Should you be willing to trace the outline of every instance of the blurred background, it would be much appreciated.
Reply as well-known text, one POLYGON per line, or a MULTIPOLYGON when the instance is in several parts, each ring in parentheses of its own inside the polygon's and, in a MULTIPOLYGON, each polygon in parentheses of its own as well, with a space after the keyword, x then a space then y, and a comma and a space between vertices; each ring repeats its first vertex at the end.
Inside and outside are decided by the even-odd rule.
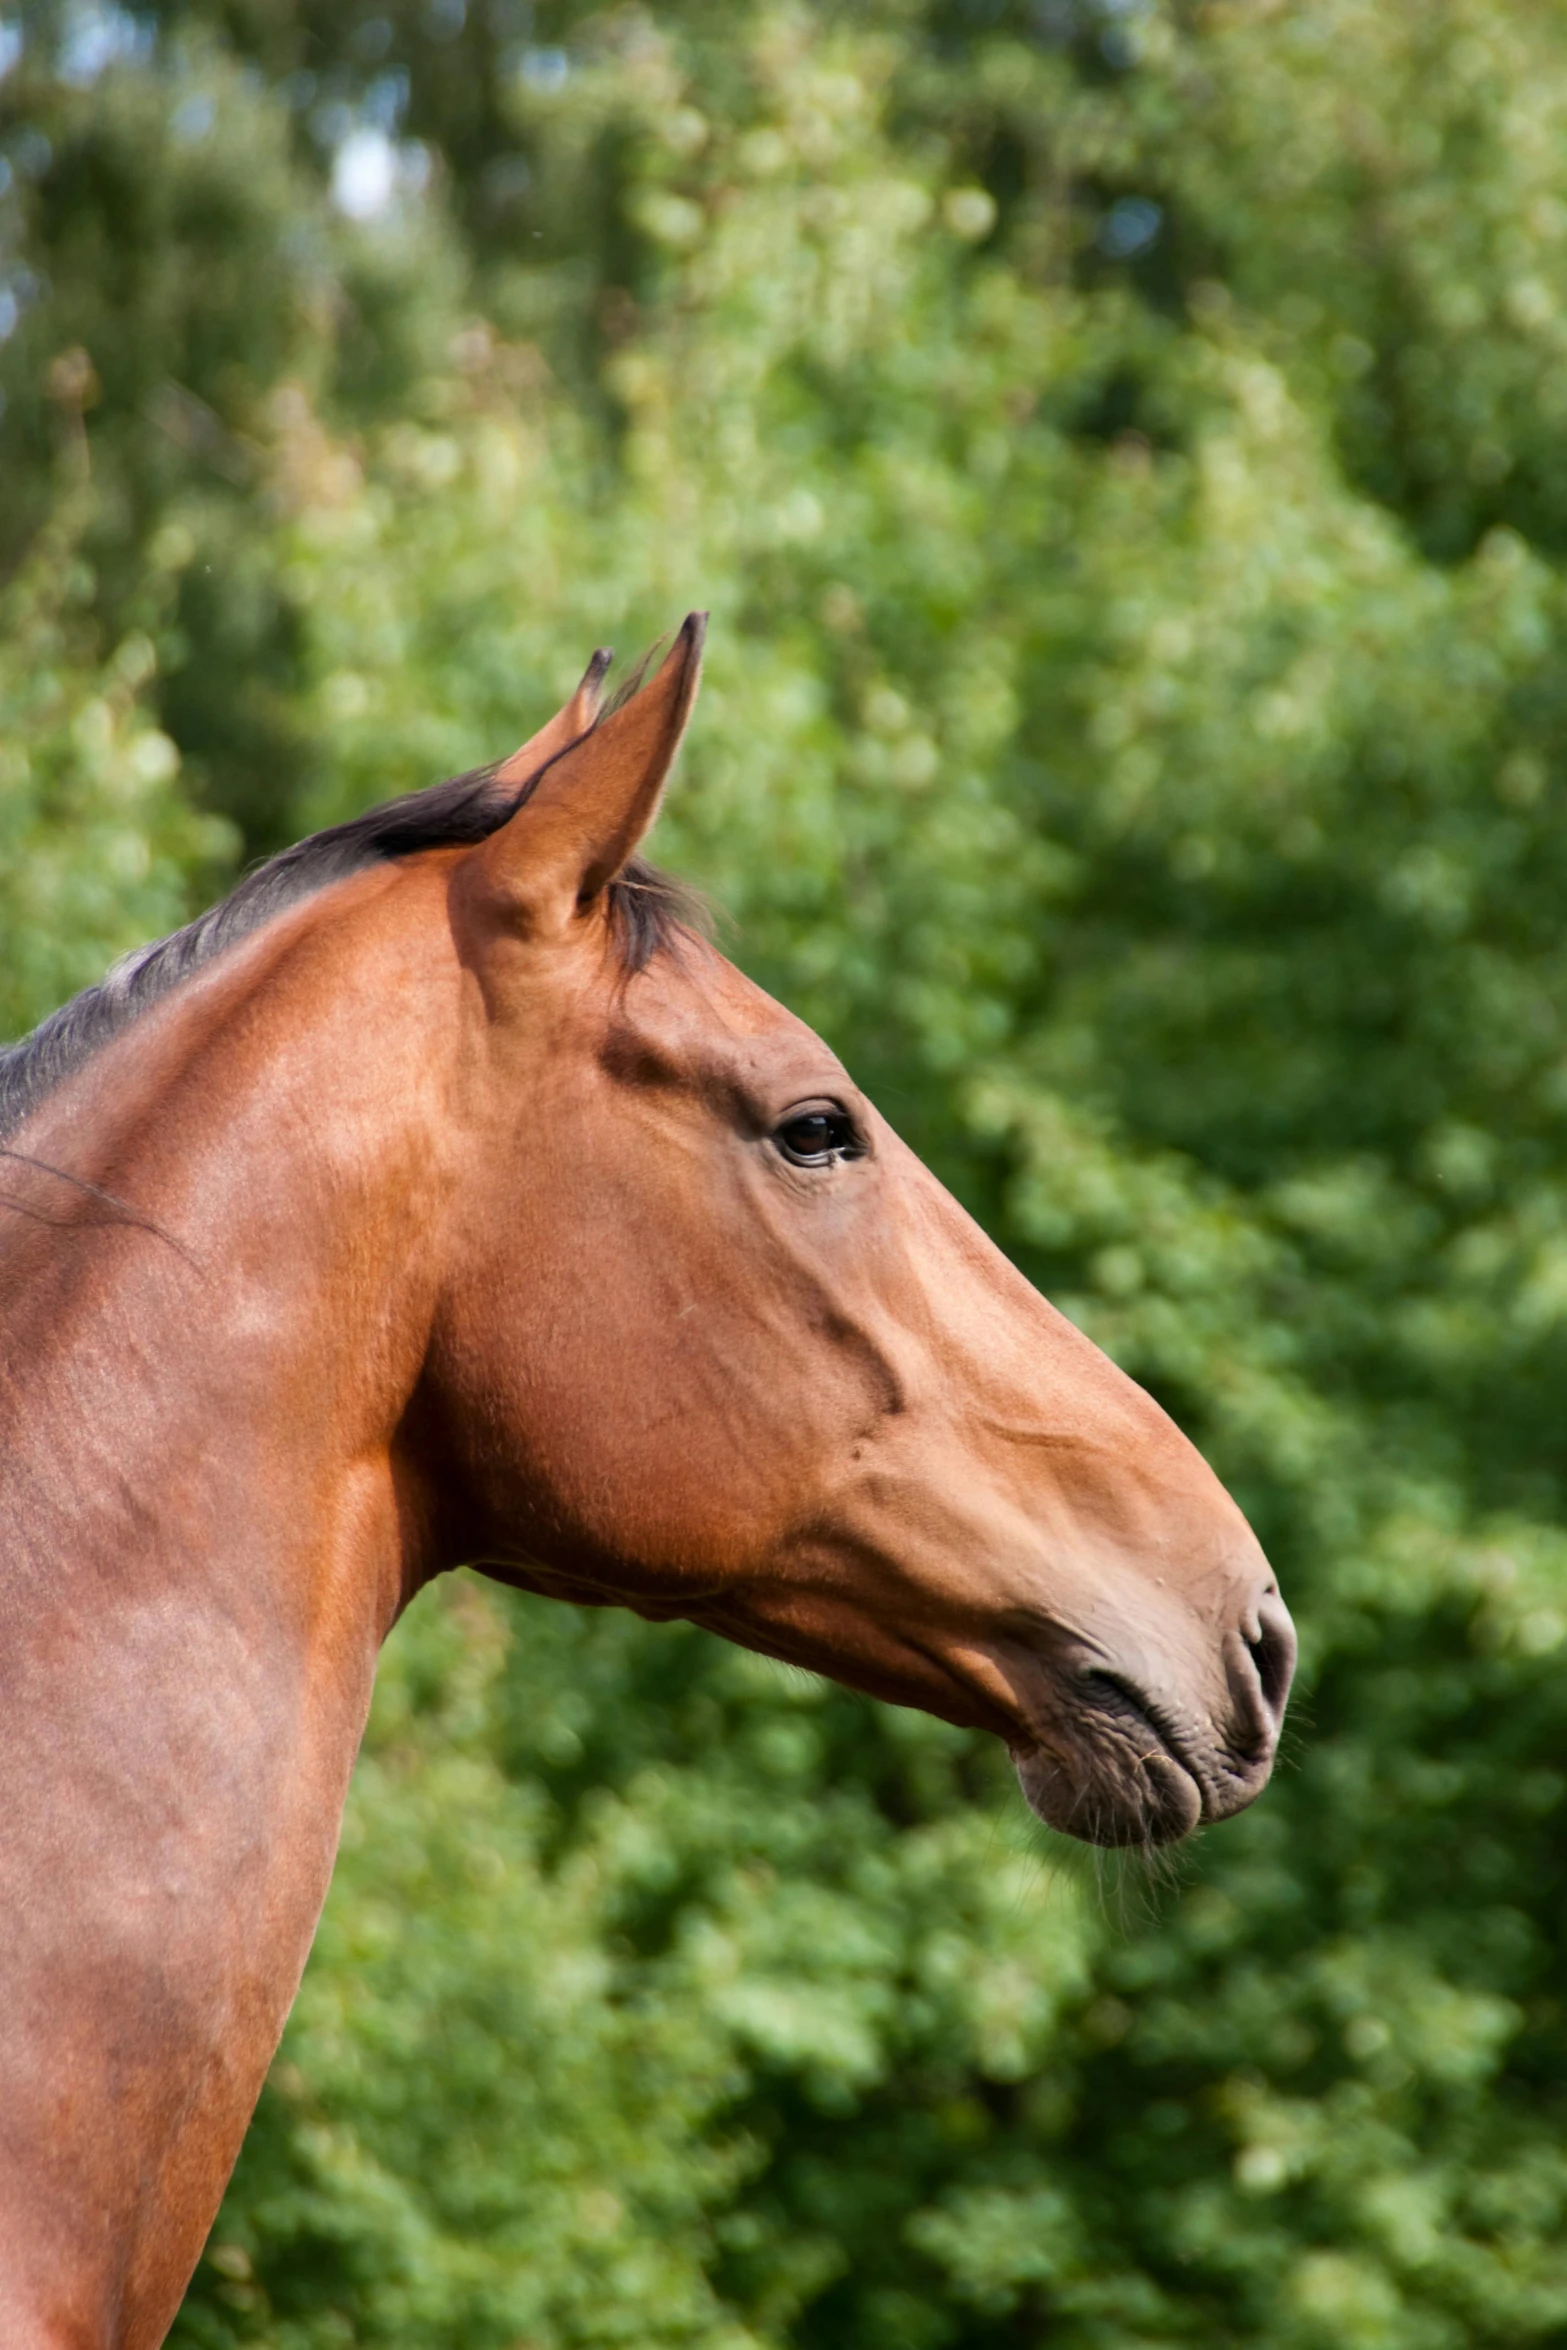
POLYGON ((172 0, 135 9, 7 5, 0 25, 0 1032, 13 1034, 299 832, 509 750, 559 703, 600 641, 634 654, 697 603, 714 611, 708 686, 656 850, 726 911, 736 957, 813 1022, 1025 1270, 1166 1403, 1233 1485, 1274 1556, 1306 1643, 1294 1733, 1274 1790, 1151 1887, 1048 1841, 983 1743, 757 1662, 698 1634, 512 1599, 468 1577, 422 1599, 391 1644, 335 1888, 296 2014, 175 2339, 187 2350, 659 2350, 1419 2350, 1567 2342, 1567 1482, 1567 13, 1549 0, 654 0, 172 0))

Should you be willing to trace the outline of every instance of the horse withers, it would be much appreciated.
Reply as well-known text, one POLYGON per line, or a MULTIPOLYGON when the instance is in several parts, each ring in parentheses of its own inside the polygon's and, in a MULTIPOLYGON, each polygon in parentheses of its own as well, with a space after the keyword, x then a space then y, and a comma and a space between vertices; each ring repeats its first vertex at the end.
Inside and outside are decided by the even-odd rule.
POLYGON ((0 2340, 21 2350, 139 2350, 162 2339, 203 2243, 299 1978, 327 1882, 380 1644, 414 1591, 463 1560, 524 1588, 706 1625, 743 1644, 1004 1739, 1043 1818, 1099 1842, 1158 1844, 1248 1803, 1268 1777, 1292 1663, 1290 1622, 1241 1512, 1167 1416, 1030 1287, 880 1118, 826 1047, 683 923, 678 892, 637 860, 696 693, 703 623, 693 615, 650 684, 601 715, 602 657, 559 717, 503 765, 408 798, 285 852, 189 929, 135 957, 0 1060, 0 1720, 0 2340))

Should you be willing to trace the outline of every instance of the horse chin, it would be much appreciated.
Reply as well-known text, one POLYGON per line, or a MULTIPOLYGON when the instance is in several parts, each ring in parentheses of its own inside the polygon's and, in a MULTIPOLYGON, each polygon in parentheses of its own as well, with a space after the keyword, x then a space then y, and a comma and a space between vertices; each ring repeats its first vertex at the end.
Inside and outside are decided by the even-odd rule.
POLYGON ((1191 1833, 1203 1819, 1203 1793, 1193 1774, 1168 1750, 1120 1752, 1119 1741, 1105 1749, 1066 1756, 1037 1745, 1015 1749, 1013 1757, 1023 1794, 1032 1811, 1049 1826, 1081 1840, 1098 1846, 1148 1848, 1175 1843, 1191 1833))

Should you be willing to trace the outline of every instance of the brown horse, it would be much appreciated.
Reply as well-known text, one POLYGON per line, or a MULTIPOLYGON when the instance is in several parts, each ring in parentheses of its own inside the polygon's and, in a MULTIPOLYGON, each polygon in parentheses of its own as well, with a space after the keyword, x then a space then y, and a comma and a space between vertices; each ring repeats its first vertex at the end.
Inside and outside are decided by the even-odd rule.
POLYGON ((169 2324, 211 2221, 308 1952, 382 1639, 419 1586, 464 1559, 528 1589, 693 1621, 876 1694, 999 1734, 1044 1818, 1101 1842, 1163 1841, 1249 1802, 1268 1776, 1293 1656, 1289 1620, 1241 1513, 1165 1414, 1032 1290, 885 1125, 820 1041, 691 933, 673 888, 635 861, 696 693, 702 629, 693 615, 651 684, 600 718, 601 656, 566 710, 504 765, 409 798, 286 852, 190 929, 135 958, 0 1061, 0 1419, 0 1820, 0 2341, 10 2350, 154 2345, 169 2324))

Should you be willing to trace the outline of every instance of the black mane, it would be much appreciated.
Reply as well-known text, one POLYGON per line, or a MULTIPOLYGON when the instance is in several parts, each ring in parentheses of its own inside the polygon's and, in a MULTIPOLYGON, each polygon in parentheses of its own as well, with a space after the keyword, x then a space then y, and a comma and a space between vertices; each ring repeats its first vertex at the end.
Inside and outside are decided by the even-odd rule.
MULTIPOLYGON (((389 802, 287 848, 246 875, 226 898, 180 930, 121 959, 102 980, 48 1017, 30 1036, 0 1052, 0 1141, 13 1134, 44 1097, 176 986, 288 908, 332 884, 376 864, 434 848, 476 844, 494 833, 514 814, 534 782, 500 782, 494 767, 487 766, 389 802)), ((628 974, 638 972, 680 931, 699 926, 699 904, 678 882, 633 859, 609 887, 610 919, 620 958, 628 974)))

